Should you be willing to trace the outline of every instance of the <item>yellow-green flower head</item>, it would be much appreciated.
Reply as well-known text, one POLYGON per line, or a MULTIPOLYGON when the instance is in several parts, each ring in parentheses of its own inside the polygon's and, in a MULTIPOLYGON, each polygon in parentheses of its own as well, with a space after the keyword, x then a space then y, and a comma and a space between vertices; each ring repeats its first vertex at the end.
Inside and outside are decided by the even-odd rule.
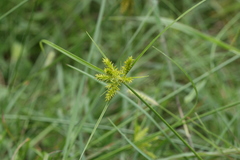
POLYGON ((116 93, 116 92, 120 90, 119 87, 120 87, 122 83, 131 83, 133 79, 133 77, 126 77, 127 73, 129 72, 132 67, 134 60, 132 57, 130 57, 124 62, 124 66, 122 66, 120 70, 107 58, 103 58, 103 62, 106 67, 104 69, 105 74, 97 74, 95 75, 98 80, 102 81, 107 83, 106 87, 107 89, 106 98, 105 96, 106 101, 110 101, 114 96, 116 93))

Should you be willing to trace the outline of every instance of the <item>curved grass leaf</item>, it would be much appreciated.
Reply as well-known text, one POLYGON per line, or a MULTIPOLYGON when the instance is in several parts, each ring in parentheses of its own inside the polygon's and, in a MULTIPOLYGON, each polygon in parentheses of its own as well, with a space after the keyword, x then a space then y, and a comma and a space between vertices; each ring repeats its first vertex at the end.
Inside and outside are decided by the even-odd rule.
POLYGON ((87 67, 100 73, 104 73, 105 72, 101 69, 88 62, 77 56, 68 51, 53 43, 47 40, 41 40, 40 42, 40 46, 43 51, 44 51, 43 44, 44 43, 55 49, 60 52, 69 57, 77 62, 78 62, 87 67))
POLYGON ((178 67, 185 75, 191 83, 196 94, 196 100, 194 105, 190 111, 185 115, 183 119, 184 119, 192 113, 196 107, 198 102, 198 92, 196 87, 192 79, 191 78, 183 68, 171 58, 167 55, 155 47, 153 45, 154 50, 155 49, 166 57, 178 67))

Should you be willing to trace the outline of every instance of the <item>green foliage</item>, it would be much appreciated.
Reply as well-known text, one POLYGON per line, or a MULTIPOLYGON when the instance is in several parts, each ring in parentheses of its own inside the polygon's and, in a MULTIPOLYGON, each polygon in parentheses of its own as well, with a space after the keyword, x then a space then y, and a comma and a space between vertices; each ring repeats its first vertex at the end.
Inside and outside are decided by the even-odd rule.
POLYGON ((133 0, 93 0, 72 0, 67 3, 63 0, 55 1, 31 0, 0 0, 0 111, 1 115, 0 130, 0 154, 1 160, 17 159, 22 160, 48 160, 53 159, 76 160, 80 159, 95 160, 135 159, 140 160, 150 159, 173 160, 179 159, 190 160, 196 159, 197 155, 202 159, 215 160, 240 159, 239 148, 240 96, 239 74, 240 36, 239 28, 240 24, 240 5, 236 0, 220 1, 174 1, 162 0, 137 2, 133 0), (127 90, 120 90, 122 84, 130 88, 127 90), (148 78, 136 79, 148 74, 148 78), (106 89, 106 98, 101 96, 106 89), (102 57, 104 65, 103 69, 99 68, 102 64, 102 57), (116 93, 118 97, 112 98, 116 93), (193 83, 197 84, 194 89, 193 83))

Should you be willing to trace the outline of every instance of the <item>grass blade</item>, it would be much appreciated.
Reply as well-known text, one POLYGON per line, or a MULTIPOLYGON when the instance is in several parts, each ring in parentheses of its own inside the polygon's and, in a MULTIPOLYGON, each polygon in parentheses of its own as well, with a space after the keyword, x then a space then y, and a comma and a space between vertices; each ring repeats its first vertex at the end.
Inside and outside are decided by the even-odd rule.
POLYGON ((89 34, 87 31, 86 33, 91 40, 97 48, 104 58, 107 58, 105 54, 104 53, 97 44, 94 40, 89 34))
POLYGON ((17 5, 1 16, 0 19, 1 20, 13 12, 17 9, 24 4, 30 0, 25 0, 21 2, 17 5))
POLYGON ((109 105, 109 103, 106 103, 106 104, 101 113, 101 114, 96 123, 93 130, 92 131, 92 132, 84 148, 80 156, 79 160, 81 160, 82 159, 85 152, 93 136, 96 131, 96 130, 100 123, 109 105))
POLYGON ((69 57, 77 62, 78 62, 87 67, 93 69, 91 70, 95 70, 95 71, 100 73, 104 73, 105 72, 101 69, 95 66, 88 62, 73 54, 57 45, 47 40, 41 40, 40 42, 40 46, 43 51, 44 51, 43 44, 44 43, 50 46, 60 52, 69 57))
POLYGON ((196 94, 196 100, 194 105, 190 111, 185 115, 183 119, 184 119, 192 113, 196 107, 198 102, 198 92, 196 87, 192 79, 191 78, 183 68, 171 58, 167 55, 155 47, 153 45, 154 50, 155 49, 166 57, 178 67, 184 74, 188 79, 192 85, 196 94))

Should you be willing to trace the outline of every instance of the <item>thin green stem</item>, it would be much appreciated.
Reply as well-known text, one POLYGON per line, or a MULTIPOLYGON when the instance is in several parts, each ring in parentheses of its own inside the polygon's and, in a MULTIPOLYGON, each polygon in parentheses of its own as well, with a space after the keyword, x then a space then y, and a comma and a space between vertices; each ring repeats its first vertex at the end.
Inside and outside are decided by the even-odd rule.
POLYGON ((102 111, 100 116, 97 121, 91 134, 82 152, 79 159, 80 160, 82 159, 85 152, 93 136, 101 121, 109 105, 109 103, 106 103, 106 104, 102 111))

